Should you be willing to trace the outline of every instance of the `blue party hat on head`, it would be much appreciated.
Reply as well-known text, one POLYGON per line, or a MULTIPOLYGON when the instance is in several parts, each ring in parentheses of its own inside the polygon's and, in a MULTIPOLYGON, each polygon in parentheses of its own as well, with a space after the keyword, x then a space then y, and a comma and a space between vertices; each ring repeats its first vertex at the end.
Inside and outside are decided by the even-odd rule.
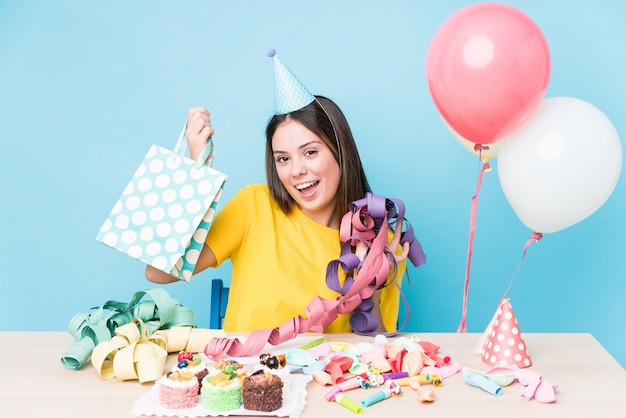
POLYGON ((272 49, 266 54, 274 60, 275 78, 275 115, 286 114, 300 109, 313 102, 315 98, 297 78, 280 60, 276 55, 276 51, 272 49))

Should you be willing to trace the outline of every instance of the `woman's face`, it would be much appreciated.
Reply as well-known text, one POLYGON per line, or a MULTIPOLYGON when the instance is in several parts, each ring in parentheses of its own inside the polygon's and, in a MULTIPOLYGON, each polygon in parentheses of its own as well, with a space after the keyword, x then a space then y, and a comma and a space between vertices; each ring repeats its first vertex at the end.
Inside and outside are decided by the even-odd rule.
POLYGON ((288 120, 277 128, 272 138, 272 145, 274 160, 278 176, 285 188, 305 214, 319 223, 332 227, 338 227, 335 212, 336 195, 338 190, 340 179, 340 171, 339 166, 328 146, 321 139, 299 122, 292 120, 288 120))

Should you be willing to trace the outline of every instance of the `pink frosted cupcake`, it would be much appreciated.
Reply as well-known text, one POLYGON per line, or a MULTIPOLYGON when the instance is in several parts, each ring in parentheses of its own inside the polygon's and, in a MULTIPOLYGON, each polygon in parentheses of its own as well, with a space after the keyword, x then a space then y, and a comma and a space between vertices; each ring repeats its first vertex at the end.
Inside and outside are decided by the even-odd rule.
POLYGON ((183 409, 195 407, 198 403, 198 395, 199 385, 197 377, 193 372, 181 370, 169 372, 158 381, 159 386, 158 390, 160 406, 170 409, 183 409))

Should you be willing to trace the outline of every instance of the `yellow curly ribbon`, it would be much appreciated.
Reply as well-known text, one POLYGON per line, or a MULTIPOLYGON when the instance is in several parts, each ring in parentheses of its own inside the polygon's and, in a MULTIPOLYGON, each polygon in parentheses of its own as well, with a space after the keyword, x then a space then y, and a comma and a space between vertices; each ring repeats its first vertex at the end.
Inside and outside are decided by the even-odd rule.
POLYGON ((224 332, 220 330, 212 330, 181 326, 182 327, 173 327, 167 330, 158 330, 148 336, 148 328, 140 318, 132 318, 131 323, 118 327, 115 331, 116 335, 109 340, 99 343, 95 348, 91 356, 91 361, 101 378, 108 379, 115 377, 121 381, 138 379, 140 383, 155 381, 163 375, 168 353, 184 351, 200 352, 212 337, 224 337, 224 332))
POLYGON ((161 337, 165 340, 166 349, 168 353, 183 351, 189 351, 193 353, 202 352, 204 348, 211 339, 215 337, 225 337, 224 330, 217 330, 179 326, 164 330, 157 330, 152 335, 153 339, 161 337))

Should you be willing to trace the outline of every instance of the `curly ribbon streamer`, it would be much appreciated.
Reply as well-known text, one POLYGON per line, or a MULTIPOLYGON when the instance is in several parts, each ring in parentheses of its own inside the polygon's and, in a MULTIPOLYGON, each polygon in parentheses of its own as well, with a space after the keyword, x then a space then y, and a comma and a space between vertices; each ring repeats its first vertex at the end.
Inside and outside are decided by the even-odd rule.
MULTIPOLYGON (((513 275, 498 304, 499 307, 505 299, 508 293, 511 288, 517 274, 521 267, 525 257, 528 248, 532 243, 540 241, 542 238, 542 233, 533 232, 529 238, 526 242, 524 246, 521 259, 513 275)), ((498 309, 496 311, 492 317, 481 338, 476 346, 472 352, 476 354, 480 353, 487 339, 488 339, 490 330, 491 330, 498 315, 498 309)))
POLYGON ((101 342, 111 340, 116 329, 121 326, 130 323, 133 318, 137 318, 141 320, 151 333, 158 329, 165 329, 176 326, 194 326, 193 309, 184 307, 176 300, 171 297, 163 288, 154 289, 136 292, 129 303, 114 301, 108 301, 103 305, 86 312, 76 314, 69 322, 67 330, 74 338, 76 342, 65 354, 61 359, 61 363, 69 370, 76 370, 82 367, 89 359, 95 347, 101 342), (145 296, 149 296, 152 300, 142 300, 145 296))
MULTIPOLYGON (((336 300, 328 300, 317 296, 305 307, 305 316, 294 317, 278 327, 258 330, 251 333, 243 344, 238 338, 213 338, 205 348, 204 353, 211 358, 218 359, 226 354, 233 356, 247 356, 260 353, 268 342, 275 346, 294 338, 299 334, 309 331, 322 332, 338 315, 352 312, 386 282, 390 271, 390 262, 395 264, 395 258, 386 247, 390 225, 395 222, 397 229, 402 229, 404 218, 404 205, 398 200, 392 200, 368 193, 366 197, 351 204, 349 212, 343 217, 340 228, 340 236, 343 242, 341 256, 336 260, 330 262, 327 269, 327 285, 341 294, 336 300), (368 249, 363 260, 353 253, 351 247, 359 241, 366 242, 368 249), (356 277, 348 276, 342 287, 336 277, 339 266, 347 272, 356 271, 356 277)), ((408 258, 417 267, 422 265, 426 259, 421 247, 407 221, 405 230, 401 233, 400 244, 410 243, 408 258)))
POLYGON ((509 291, 512 286, 514 280, 524 260, 528 247, 533 243, 538 241, 542 239, 542 233, 533 232, 525 244, 523 250, 521 260, 514 273, 509 284, 501 298, 498 304, 499 307, 505 298, 509 291))
POLYGON ((475 150, 479 152, 479 161, 482 161, 482 166, 479 171, 475 193, 471 200, 470 230, 469 233, 468 246, 464 287, 462 312, 462 316, 456 332, 466 332, 466 323, 467 309, 471 262, 473 253, 473 248, 478 202, 479 192, 482 184, 483 174, 491 170, 488 162, 482 160, 482 149, 490 149, 487 147, 476 143, 475 150))
POLYGON ((108 379, 115 377, 120 381, 138 379, 140 383, 154 381, 161 377, 164 371, 166 359, 168 353, 183 351, 200 352, 211 338, 224 335, 224 331, 203 329, 188 327, 173 327, 167 330, 159 330, 149 335, 147 326, 139 318, 133 318, 130 323, 119 327, 115 330, 115 335, 111 340, 102 342, 95 347, 90 360, 101 378, 108 379))
POLYGON ((182 351, 189 351, 193 353, 202 352, 208 341, 215 337, 224 337, 226 333, 222 330, 217 330, 201 328, 196 328, 188 326, 178 326, 163 330, 158 330, 153 333, 151 337, 156 338, 161 338, 165 341, 167 353, 174 353, 182 351))

